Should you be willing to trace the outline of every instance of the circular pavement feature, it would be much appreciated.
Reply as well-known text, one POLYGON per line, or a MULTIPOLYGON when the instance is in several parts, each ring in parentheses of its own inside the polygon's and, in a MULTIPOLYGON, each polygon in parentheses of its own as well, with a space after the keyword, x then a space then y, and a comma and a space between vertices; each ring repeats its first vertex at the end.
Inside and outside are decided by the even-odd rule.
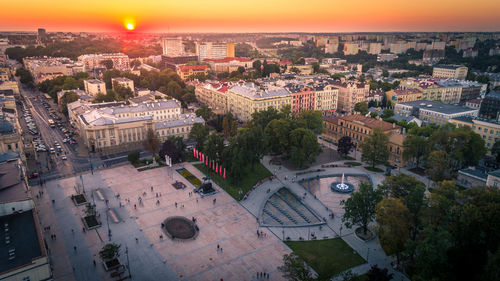
POLYGON ((163 224, 165 233, 172 239, 181 239, 185 240, 190 239, 194 239, 198 235, 199 229, 193 221, 181 216, 173 216, 175 217, 170 217, 165 220, 163 224))

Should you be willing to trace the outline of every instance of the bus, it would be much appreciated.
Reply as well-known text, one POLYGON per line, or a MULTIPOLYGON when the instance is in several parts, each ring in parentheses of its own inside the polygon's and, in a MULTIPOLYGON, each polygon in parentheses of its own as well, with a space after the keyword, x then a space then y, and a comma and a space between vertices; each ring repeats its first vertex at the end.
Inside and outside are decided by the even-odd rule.
POLYGON ((48 119, 48 122, 51 128, 54 128, 55 127, 55 123, 52 119, 48 119))

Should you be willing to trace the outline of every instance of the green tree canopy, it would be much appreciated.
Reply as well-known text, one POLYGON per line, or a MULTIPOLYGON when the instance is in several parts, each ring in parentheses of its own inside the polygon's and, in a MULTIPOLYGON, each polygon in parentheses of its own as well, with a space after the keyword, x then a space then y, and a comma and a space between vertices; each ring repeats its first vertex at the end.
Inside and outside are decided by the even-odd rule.
POLYGON ((341 205, 343 205, 345 213, 342 218, 342 222, 350 229, 353 225, 359 225, 363 228, 363 232, 366 234, 368 229, 368 225, 375 217, 375 207, 382 198, 382 194, 378 190, 374 190, 370 184, 365 183, 361 183, 358 191, 352 193, 350 197, 346 200, 341 200, 341 205))
POLYGON ((371 135, 365 137, 365 139, 360 145, 362 152, 362 160, 365 162, 370 164, 372 168, 379 164, 385 164, 387 161, 389 156, 388 143, 388 136, 384 134, 382 130, 378 127, 373 129, 373 130, 371 135))

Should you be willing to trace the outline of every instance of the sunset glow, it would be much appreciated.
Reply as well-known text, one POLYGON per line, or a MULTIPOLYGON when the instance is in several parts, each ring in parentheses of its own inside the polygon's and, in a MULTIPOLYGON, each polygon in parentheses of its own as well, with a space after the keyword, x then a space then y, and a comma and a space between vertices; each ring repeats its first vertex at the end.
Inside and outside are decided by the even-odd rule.
POLYGON ((127 23, 126 25, 126 29, 130 30, 134 30, 135 27, 134 26, 132 23, 127 23))
POLYGON ((140 28, 132 23, 135 30, 145 32, 265 32, 288 31, 309 32, 398 31, 492 31, 500 29, 498 14, 500 10, 500 1, 484 0, 471 1, 433 0, 412 1, 402 0, 382 0, 378 1, 368 0, 349 1, 331 0, 311 0, 306 2, 298 0, 257 0, 250 3, 226 0, 156 1, 150 0, 136 1, 132 0, 88 1, 76 3, 71 1, 53 0, 43 1, 25 0, 21 6, 15 1, 2 0, 2 6, 5 13, 0 21, 0 30, 31 30, 41 27, 56 31, 118 31, 127 17, 141 22, 140 28))

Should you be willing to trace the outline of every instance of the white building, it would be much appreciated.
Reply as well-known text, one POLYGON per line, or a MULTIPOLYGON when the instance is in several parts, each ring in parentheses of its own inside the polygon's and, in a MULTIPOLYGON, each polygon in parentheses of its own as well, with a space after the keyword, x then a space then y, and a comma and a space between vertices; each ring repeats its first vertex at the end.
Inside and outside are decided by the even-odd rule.
POLYGON ((90 79, 88 80, 84 80, 84 84, 85 92, 87 95, 95 96, 100 93, 105 94, 106 92, 106 87, 104 82, 100 80, 96 79, 90 79))
POLYGON ((208 42, 204 43, 196 42, 196 53, 199 61, 203 61, 205 59, 222 59, 228 57, 234 57, 234 45, 225 43, 220 43, 208 42), (233 49, 232 55, 230 50, 231 46, 229 45, 233 45, 233 49))
POLYGON ((112 83, 112 89, 115 90, 115 82, 119 85, 134 91, 134 81, 130 79, 123 77, 117 77, 111 79, 112 83))
POLYGON ((168 37, 166 38, 162 38, 162 43, 163 55, 169 56, 170 57, 174 57, 183 56, 185 52, 184 51, 184 47, 183 42, 181 37, 168 37))
POLYGON ((83 62, 86 71, 92 71, 96 68, 104 68, 103 61, 110 60, 113 62, 113 68, 118 70, 125 71, 130 69, 130 61, 128 56, 122 53, 110 53, 106 54, 92 54, 82 55, 78 57, 78 61, 83 62))
POLYGON ((462 65, 438 65, 433 68, 433 72, 432 76, 434 77, 441 78, 447 78, 463 80, 467 77, 468 68, 462 65))

